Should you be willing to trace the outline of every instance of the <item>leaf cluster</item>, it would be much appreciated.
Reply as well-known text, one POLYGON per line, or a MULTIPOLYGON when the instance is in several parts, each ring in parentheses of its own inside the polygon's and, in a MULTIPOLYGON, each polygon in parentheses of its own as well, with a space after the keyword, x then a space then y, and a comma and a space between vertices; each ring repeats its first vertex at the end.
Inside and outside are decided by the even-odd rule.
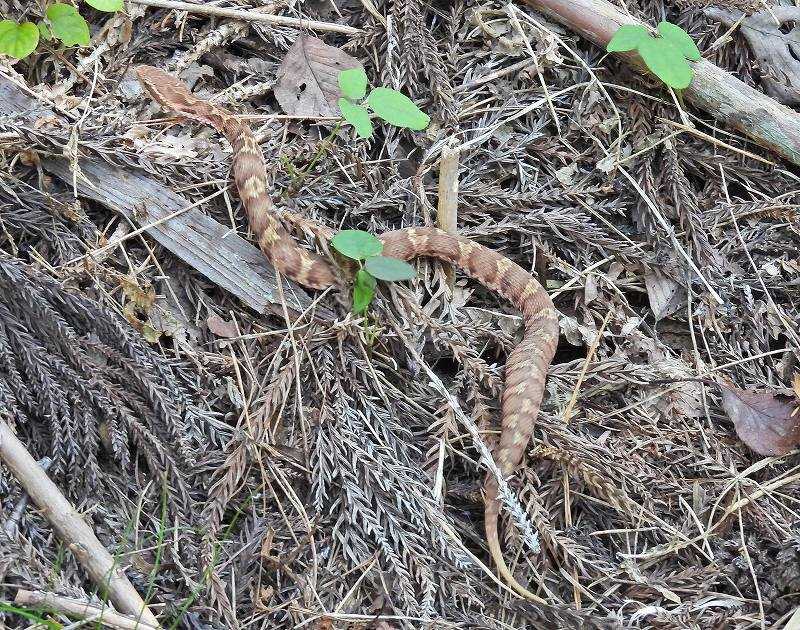
MULTIPOLYGON (((62 3, 54 3, 47 7, 44 18, 37 23, 26 21, 21 23, 11 20, 0 20, 0 53, 19 59, 26 57, 36 49, 40 39, 61 41, 65 46, 79 45, 86 46, 90 41, 89 25, 72 4, 62 3)), ((88 5, 98 10, 106 12, 115 12, 123 9, 123 0, 85 0, 88 5)))
POLYGON ((696 61, 701 59, 700 51, 689 35, 676 25, 662 20, 657 27, 660 37, 653 37, 645 27, 640 25, 624 25, 619 28, 607 45, 608 52, 622 52, 637 51, 650 71, 668 86, 677 89, 684 89, 691 83, 694 73, 686 59, 696 61))
POLYGON ((383 87, 375 87, 365 99, 368 81, 364 70, 360 68, 341 71, 337 77, 342 96, 337 102, 344 119, 354 126, 359 137, 368 138, 372 136, 372 127, 369 110, 385 121, 395 126, 418 131, 426 128, 430 122, 430 117, 419 109, 410 98, 395 90, 383 87))
POLYGON ((365 311, 374 297, 375 289, 378 279, 390 282, 412 279, 415 275, 414 267, 397 258, 382 256, 383 244, 377 237, 364 231, 358 230, 343 230, 336 234, 330 244, 340 253, 346 257, 358 261, 361 266, 355 277, 353 291, 353 312, 359 314, 365 311))

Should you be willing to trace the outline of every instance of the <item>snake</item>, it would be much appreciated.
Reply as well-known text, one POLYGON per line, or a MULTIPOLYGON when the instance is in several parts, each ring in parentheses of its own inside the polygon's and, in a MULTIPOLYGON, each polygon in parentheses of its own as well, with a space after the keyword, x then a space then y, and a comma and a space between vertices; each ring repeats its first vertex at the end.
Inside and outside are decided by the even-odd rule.
MULTIPOLYGON (((455 266, 514 305, 523 314, 524 334, 507 359, 501 405, 501 433, 493 458, 504 478, 511 476, 520 463, 532 435, 544 392, 547 370, 555 354, 559 336, 558 314, 547 291, 530 273, 503 255, 472 240, 432 227, 409 227, 387 232, 378 237, 383 245, 382 255, 408 261, 420 257, 429 257, 455 266)), ((250 127, 227 109, 194 95, 183 81, 158 68, 142 65, 135 68, 138 79, 152 99, 165 108, 183 117, 215 129, 227 139, 232 148, 232 175, 250 227, 264 256, 281 274, 309 289, 322 290, 338 286, 336 267, 326 259, 300 246, 279 221, 272 202, 266 172, 266 164, 258 143, 250 127)), ((508 585, 522 597, 543 604, 547 603, 517 582, 505 562, 499 539, 498 526, 501 504, 496 477, 490 472, 484 486, 484 517, 486 542, 498 572, 508 585)))

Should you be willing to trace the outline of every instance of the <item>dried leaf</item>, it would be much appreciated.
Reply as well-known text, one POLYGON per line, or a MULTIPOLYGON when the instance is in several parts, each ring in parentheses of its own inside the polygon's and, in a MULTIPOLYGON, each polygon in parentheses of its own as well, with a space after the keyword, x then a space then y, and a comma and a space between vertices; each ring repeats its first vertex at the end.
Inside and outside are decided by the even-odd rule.
POLYGON ((769 456, 780 456, 792 450, 800 441, 800 416, 797 412, 797 401, 790 401, 785 398, 780 398, 769 392, 759 392, 739 389, 730 385, 721 385, 723 407, 734 424, 738 436, 747 446, 760 455, 769 456))
POLYGON ((339 72, 344 70, 363 67, 357 60, 340 49, 328 45, 318 38, 306 35, 301 35, 287 53, 278 71, 278 79, 274 89, 275 96, 284 111, 289 115, 312 116, 340 116, 340 111, 337 103, 341 94, 338 79, 339 72))
POLYGON ((134 305, 138 309, 148 314, 152 308, 156 298, 156 294, 153 287, 141 288, 135 278, 126 277, 121 278, 120 283, 124 294, 134 305))
POLYGON ((240 336, 234 321, 229 322, 216 315, 213 315, 207 318, 207 325, 210 331, 216 336, 230 339, 240 336))
POLYGON ((659 321, 677 312, 686 304, 686 291, 682 286, 667 276, 656 270, 645 273, 645 283, 651 308, 654 314, 655 320, 659 321))
POLYGON ((705 15, 728 26, 738 26, 740 32, 747 40, 757 61, 757 67, 761 70, 763 83, 766 93, 786 105, 795 105, 800 103, 800 62, 797 57, 800 52, 800 28, 797 24, 800 19, 800 7, 788 6, 775 6, 746 17, 739 11, 734 12, 719 8, 709 8, 704 11, 705 15))
POLYGON ((142 327, 141 333, 147 342, 151 343, 156 343, 160 338, 162 333, 149 324, 145 323, 142 327))

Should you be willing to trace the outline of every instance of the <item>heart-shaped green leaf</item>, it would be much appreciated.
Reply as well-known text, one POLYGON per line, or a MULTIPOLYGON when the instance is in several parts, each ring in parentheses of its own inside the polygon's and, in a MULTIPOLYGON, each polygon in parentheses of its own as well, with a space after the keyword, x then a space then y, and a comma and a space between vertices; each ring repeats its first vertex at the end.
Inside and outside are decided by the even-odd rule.
POLYGON ((0 53, 6 54, 17 59, 25 57, 34 51, 39 41, 39 30, 32 22, 26 22, 19 24, 10 20, 4 20, 0 22, 0 53))
POLYGON ((701 54, 695 43, 685 31, 676 25, 662 20, 658 25, 658 31, 663 38, 668 41, 680 51, 686 58, 697 61, 701 59, 701 54))
POLYGON ((408 97, 397 91, 387 88, 377 87, 370 94, 368 98, 368 105, 380 118, 393 125, 414 130, 424 130, 430 122, 430 117, 419 109, 408 97))
POLYGON ((366 74, 362 68, 355 68, 347 70, 341 71, 338 76, 338 82, 342 95, 352 101, 360 100, 365 97, 367 85, 367 78, 366 74))
POLYGON ((40 20, 37 24, 38 29, 40 34, 40 38, 46 41, 49 41, 53 39, 53 36, 48 26, 45 22, 40 20))
POLYGON ((641 42, 650 38, 650 34, 646 28, 640 25, 621 25, 607 45, 607 52, 624 52, 634 50, 638 47, 641 42))
POLYGON ((363 269, 358 271, 355 277, 353 292, 353 298, 352 309, 354 313, 359 314, 365 311, 375 296, 376 279, 369 273, 363 269))
POLYGON ((64 45, 68 46, 77 45, 88 45, 90 41, 90 36, 88 24, 85 20, 77 11, 74 6, 63 3, 56 3, 47 8, 46 14, 53 36, 62 41, 64 45))
POLYGON ((86 0, 86 3, 98 10, 106 12, 114 12, 124 10, 123 0, 86 0))
POLYGON ((376 278, 386 281, 399 281, 412 279, 416 274, 414 268, 406 262, 396 258, 381 256, 373 256, 365 260, 365 269, 376 278))
POLYGON ((638 51, 648 68, 653 73, 669 86, 678 89, 684 89, 689 85, 693 77, 693 72, 683 54, 669 41, 663 38, 645 40, 639 44, 638 51))
POLYGON ((359 137, 368 138, 372 136, 372 126, 368 110, 358 105, 353 104, 345 98, 339 98, 338 105, 343 116, 348 122, 354 126, 359 137))
POLYGON ((367 232, 359 230, 343 230, 336 234, 331 241, 331 245, 339 252, 346 257, 356 260, 362 260, 371 256, 375 256, 381 253, 383 249, 383 245, 379 239, 373 235, 367 232))

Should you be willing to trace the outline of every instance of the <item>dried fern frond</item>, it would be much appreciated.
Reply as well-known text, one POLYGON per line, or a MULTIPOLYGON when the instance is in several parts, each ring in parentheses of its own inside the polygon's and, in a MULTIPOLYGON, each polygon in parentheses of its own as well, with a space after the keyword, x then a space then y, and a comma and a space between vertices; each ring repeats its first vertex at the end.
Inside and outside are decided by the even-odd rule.
POLYGON ((52 475, 67 482, 75 497, 97 488, 102 479, 98 462, 103 442, 100 434, 108 436, 109 455, 125 470, 133 463, 132 443, 137 454, 143 455, 153 475, 169 481, 176 491, 170 495, 174 508, 185 516, 191 505, 186 479, 195 456, 186 436, 203 432, 196 425, 195 410, 184 387, 164 360, 153 353, 117 316, 81 294, 63 289, 54 280, 11 258, 0 256, 0 381, 7 408, 22 434, 34 438, 29 447, 40 456, 47 454, 53 458, 52 475))

